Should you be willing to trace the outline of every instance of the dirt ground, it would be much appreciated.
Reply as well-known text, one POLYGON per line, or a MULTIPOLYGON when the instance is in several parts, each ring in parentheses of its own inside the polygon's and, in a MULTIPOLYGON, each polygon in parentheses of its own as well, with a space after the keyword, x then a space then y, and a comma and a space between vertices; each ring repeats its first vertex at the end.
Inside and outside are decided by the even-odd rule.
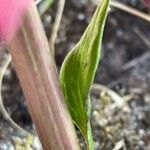
MULTIPOLYGON (((109 13, 106 24, 102 48, 101 58, 95 80, 96 85, 93 88, 91 93, 92 101, 92 114, 91 118, 93 133, 95 144, 95 150, 150 150, 150 62, 150 24, 147 22, 139 18, 115 8, 112 8, 109 13), (119 102, 107 91, 113 90, 119 100, 119 102), (98 86, 102 84, 108 88, 103 90, 98 86)), ((59 69, 64 59, 68 52, 77 42, 80 38, 90 20, 95 8, 95 5, 92 0, 67 0, 57 40, 56 41, 56 62, 59 69)), ((22 93, 21 88, 12 65, 11 65, 7 71, 3 82, 2 91, 3 100, 6 108, 12 118, 22 127, 29 131, 33 131, 34 129, 31 119, 28 113, 25 101, 22 93)), ((13 150, 13 135, 17 136, 17 132, 10 127, 2 117, 0 117, 0 150, 13 150)), ((48 36, 55 16, 55 5, 53 5, 51 10, 46 13, 42 18, 45 29, 48 36)), ((124 3, 148 14, 150 13, 150 9, 144 4, 142 0, 120 0, 124 3)), ((81 145, 85 145, 82 142, 81 145)))

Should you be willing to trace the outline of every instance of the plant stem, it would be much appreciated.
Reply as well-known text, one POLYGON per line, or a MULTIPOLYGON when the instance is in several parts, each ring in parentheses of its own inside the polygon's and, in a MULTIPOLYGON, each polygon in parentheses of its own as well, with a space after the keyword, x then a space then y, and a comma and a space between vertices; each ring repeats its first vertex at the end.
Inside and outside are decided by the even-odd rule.
POLYGON ((17 74, 19 78, 27 103, 30 113, 36 128, 44 150, 51 150, 49 149, 58 150, 62 149, 67 150, 78 150, 80 149, 74 127, 69 113, 68 112, 64 99, 64 97, 60 89, 59 83, 57 75, 56 66, 49 48, 49 44, 42 26, 40 18, 37 11, 36 7, 32 4, 24 18, 24 23, 21 30, 18 32, 11 42, 7 43, 9 44, 11 50, 10 50, 17 74))
POLYGON ((52 51, 53 55, 55 55, 55 43, 57 36, 58 31, 60 26, 62 16, 65 4, 65 0, 59 0, 58 2, 58 6, 55 19, 52 29, 51 35, 49 41, 50 47, 52 51))
POLYGON ((91 126, 90 120, 89 120, 87 125, 88 127, 87 126, 88 130, 87 128, 88 132, 87 130, 88 134, 88 140, 87 149, 90 150, 94 150, 94 144, 92 131, 91 126))
POLYGON ((87 149, 90 150, 94 150, 94 144, 92 132, 90 120, 91 112, 91 101, 90 96, 89 94, 88 98, 87 102, 88 100, 87 104, 88 102, 87 107, 87 113, 88 117, 87 130, 87 143, 86 141, 87 145, 87 149))

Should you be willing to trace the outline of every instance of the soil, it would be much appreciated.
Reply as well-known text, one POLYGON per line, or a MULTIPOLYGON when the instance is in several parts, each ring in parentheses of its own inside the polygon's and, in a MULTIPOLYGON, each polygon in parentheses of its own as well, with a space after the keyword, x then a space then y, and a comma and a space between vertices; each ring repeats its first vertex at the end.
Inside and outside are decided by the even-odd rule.
MULTIPOLYGON (((106 23, 102 48, 101 60, 96 74, 95 83, 104 85, 111 89, 119 95, 124 104, 121 108, 113 101, 106 91, 100 90, 92 90, 91 94, 92 100, 92 113, 91 120, 95 145, 95 150, 150 150, 150 74, 150 24, 147 22, 139 18, 127 13, 114 8, 109 13, 106 23), (111 107, 115 104, 116 107, 111 107)), ((95 5, 92 0, 68 0, 66 3, 61 25, 56 42, 56 61, 58 69, 59 70, 64 59, 67 54, 79 40, 90 20, 96 6, 95 5)), ((10 115, 20 126, 29 131, 33 131, 33 125, 26 106, 19 82, 14 70, 13 65, 11 65, 7 71, 3 82, 2 91, 3 100, 6 108, 10 115)), ((17 132, 13 130, 1 115, 0 120, 0 150, 13 150, 13 136, 17 136, 17 132)), ((43 15, 42 19, 48 38, 55 15, 55 3, 51 10, 43 15)), ((150 13, 150 8, 147 7, 142 0, 120 0, 124 3, 148 14, 150 13)), ((81 145, 85 145, 82 142, 81 145)))

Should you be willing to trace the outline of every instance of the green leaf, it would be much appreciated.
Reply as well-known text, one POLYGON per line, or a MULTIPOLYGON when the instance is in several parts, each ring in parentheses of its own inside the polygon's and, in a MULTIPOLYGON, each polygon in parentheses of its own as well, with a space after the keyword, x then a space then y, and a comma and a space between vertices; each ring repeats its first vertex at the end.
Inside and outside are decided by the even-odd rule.
POLYGON ((91 21, 91 22, 84 33, 81 39, 78 43, 73 49, 67 56, 65 59, 61 68, 60 75, 60 81, 64 95, 66 100, 72 117, 74 122, 78 126, 82 133, 85 138, 88 138, 89 133, 88 132, 89 114, 87 113, 88 109, 87 104, 87 100, 89 93, 91 85, 93 82, 100 57, 100 51, 103 32, 109 4, 109 0, 102 0, 97 9, 91 21))
POLYGON ((46 12, 53 2, 55 0, 42 0, 39 4, 38 6, 40 15, 42 15, 46 12))

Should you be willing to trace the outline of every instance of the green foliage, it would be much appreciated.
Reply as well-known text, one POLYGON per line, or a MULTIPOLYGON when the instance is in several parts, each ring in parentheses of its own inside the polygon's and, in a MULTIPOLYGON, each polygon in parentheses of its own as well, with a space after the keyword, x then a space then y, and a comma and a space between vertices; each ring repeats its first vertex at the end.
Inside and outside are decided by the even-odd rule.
POLYGON ((42 0, 39 5, 39 7, 38 5, 39 11, 41 15, 45 13, 51 5, 52 4, 54 0, 42 0))
POLYGON ((63 92, 65 97, 72 116, 73 120, 77 126, 78 126, 86 140, 90 143, 91 139, 91 132, 89 119, 90 117, 90 109, 88 104, 88 100, 90 88, 93 82, 100 57, 100 51, 103 32, 109 4, 109 0, 102 0, 97 9, 90 23, 79 42, 77 44, 71 51, 67 56, 64 61, 60 72, 60 80, 63 92))

